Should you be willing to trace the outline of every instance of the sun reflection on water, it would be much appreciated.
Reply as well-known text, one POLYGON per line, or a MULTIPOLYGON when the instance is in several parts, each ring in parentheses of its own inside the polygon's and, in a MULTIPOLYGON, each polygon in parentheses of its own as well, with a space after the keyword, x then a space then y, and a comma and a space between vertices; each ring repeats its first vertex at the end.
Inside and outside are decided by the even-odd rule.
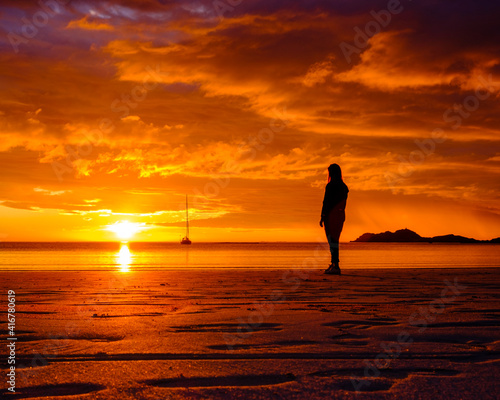
POLYGON ((117 261, 117 263, 121 272, 129 272, 130 270, 130 265, 132 261, 132 255, 129 248, 127 243, 122 243, 119 251, 116 255, 117 261))

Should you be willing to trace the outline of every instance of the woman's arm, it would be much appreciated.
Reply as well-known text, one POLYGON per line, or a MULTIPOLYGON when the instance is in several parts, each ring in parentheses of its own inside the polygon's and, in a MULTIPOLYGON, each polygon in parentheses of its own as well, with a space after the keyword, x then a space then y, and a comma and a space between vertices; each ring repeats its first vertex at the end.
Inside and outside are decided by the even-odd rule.
POLYGON ((330 212, 331 207, 329 203, 331 202, 331 185, 327 184, 325 190, 324 198, 321 213, 320 226, 323 227, 323 224, 326 220, 328 216, 329 210, 330 212))

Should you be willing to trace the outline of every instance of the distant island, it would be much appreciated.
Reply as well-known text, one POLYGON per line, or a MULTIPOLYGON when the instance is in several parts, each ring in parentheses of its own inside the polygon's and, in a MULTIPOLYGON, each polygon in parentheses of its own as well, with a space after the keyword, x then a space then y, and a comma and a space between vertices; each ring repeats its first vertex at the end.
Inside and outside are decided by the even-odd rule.
POLYGON ((500 237, 489 240, 478 240, 457 235, 451 234, 441 236, 427 237, 423 237, 413 231, 406 229, 401 229, 394 232, 387 231, 380 233, 365 233, 352 242, 413 242, 446 243, 493 243, 497 244, 500 243, 500 237))

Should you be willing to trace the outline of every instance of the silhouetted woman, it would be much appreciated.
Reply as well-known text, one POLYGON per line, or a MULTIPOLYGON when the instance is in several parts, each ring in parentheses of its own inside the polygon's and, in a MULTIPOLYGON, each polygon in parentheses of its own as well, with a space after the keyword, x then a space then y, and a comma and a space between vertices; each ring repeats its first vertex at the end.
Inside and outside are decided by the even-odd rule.
POLYGON ((324 226, 327 239, 329 244, 331 255, 331 264, 325 273, 330 274, 335 274, 340 275, 339 260, 339 240, 345 219, 345 210, 348 193, 348 188, 342 179, 341 169, 338 164, 333 164, 328 167, 329 176, 328 183, 325 189, 325 193, 321 215, 320 226, 324 226))

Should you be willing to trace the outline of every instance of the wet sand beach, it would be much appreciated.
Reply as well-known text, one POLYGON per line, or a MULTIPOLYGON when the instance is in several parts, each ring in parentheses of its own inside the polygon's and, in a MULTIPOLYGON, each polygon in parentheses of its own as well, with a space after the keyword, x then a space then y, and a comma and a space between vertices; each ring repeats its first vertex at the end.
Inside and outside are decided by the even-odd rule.
MULTIPOLYGON (((500 268, 480 269, 410 269, 344 270, 342 276, 328 276, 317 270, 196 270, 0 272, 2 295, 14 289, 16 300, 16 391, 4 398, 118 399, 496 399, 500 390, 500 268)), ((8 335, 6 311, 0 316, 2 338, 8 335)))

